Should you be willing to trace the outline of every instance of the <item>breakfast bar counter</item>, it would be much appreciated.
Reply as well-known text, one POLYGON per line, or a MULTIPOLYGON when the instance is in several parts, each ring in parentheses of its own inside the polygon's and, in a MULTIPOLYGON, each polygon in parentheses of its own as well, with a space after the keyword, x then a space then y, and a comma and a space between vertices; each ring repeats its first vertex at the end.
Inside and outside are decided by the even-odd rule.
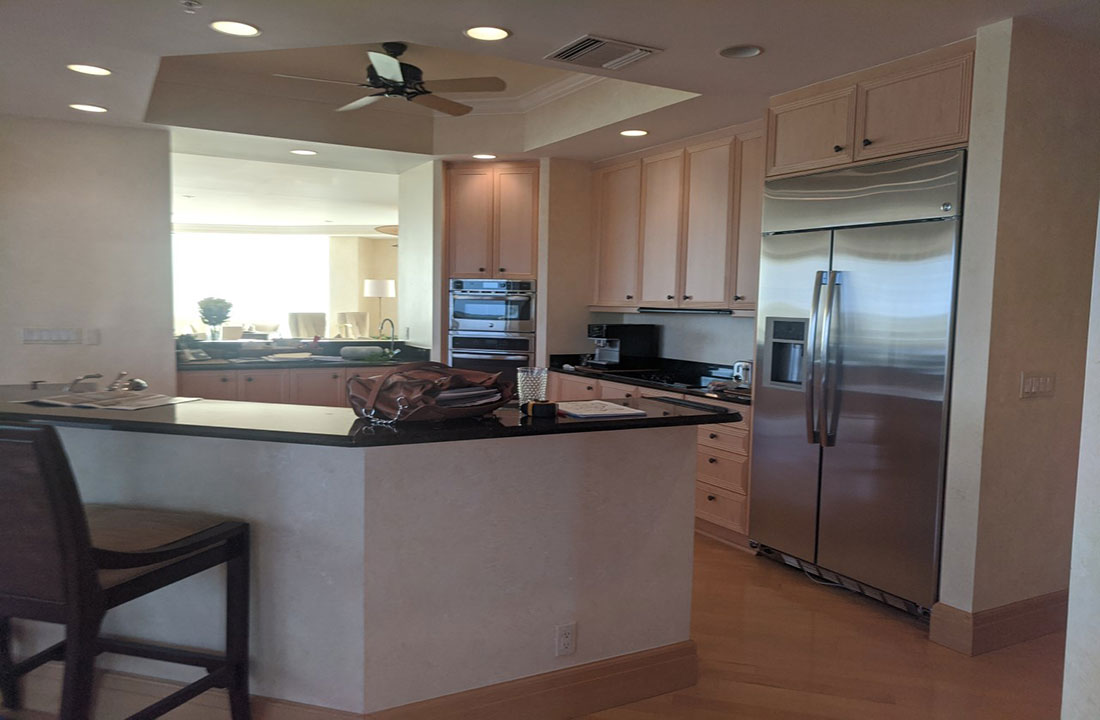
MULTIPOLYGON (((647 412, 643 417, 600 419, 528 419, 506 405, 487 418, 437 424, 370 426, 347 409, 205 400, 137 411, 80 410, 0 403, 0 421, 44 422, 58 427, 84 501, 218 513, 248 520, 253 532, 251 679, 257 717, 373 719, 446 717, 460 710, 472 717, 498 717, 475 704, 510 698, 512 717, 535 716, 522 703, 568 702, 576 687, 585 687, 583 713, 692 684, 695 676, 695 652, 689 636, 697 424, 724 421, 705 408, 641 399, 624 401, 647 412), (556 653, 556 627, 576 622, 572 655, 556 653)), ((139 637, 180 646, 218 649, 223 637, 206 616, 224 592, 224 577, 214 569, 173 587, 173 593, 142 598, 108 613, 103 633, 139 637)), ((141 692, 166 692, 192 677, 189 670, 143 660, 103 656, 99 666, 151 679, 141 692)), ((25 656, 59 637, 57 627, 19 622, 15 634, 17 654, 25 656)), ((59 676, 44 669, 27 677, 30 709, 50 710, 59 676)), ((126 705, 117 695, 145 680, 103 681, 100 704, 126 705)), ((214 690, 204 709, 211 718, 229 717, 214 690)))

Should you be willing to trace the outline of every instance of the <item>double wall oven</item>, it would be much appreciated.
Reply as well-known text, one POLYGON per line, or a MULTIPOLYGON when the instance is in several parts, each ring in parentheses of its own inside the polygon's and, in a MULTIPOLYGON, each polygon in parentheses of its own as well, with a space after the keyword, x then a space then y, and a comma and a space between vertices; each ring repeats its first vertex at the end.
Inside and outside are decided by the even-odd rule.
POLYGON ((515 368, 534 365, 535 355, 535 282, 497 279, 451 279, 450 284, 448 362, 455 367, 473 369, 489 372, 503 372, 506 379, 515 380, 515 368))

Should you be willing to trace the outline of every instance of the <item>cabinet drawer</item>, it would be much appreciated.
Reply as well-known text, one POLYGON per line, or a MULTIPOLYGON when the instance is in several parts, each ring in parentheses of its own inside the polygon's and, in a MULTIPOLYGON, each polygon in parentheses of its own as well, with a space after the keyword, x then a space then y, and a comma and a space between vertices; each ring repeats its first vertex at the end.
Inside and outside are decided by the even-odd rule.
MULTIPOLYGON (((698 427, 698 443, 701 445, 747 456, 749 450, 748 433, 739 429, 735 430, 723 425, 706 425, 698 427)), ((735 427, 740 424, 729 424, 735 427)))
POLYGON ((747 493, 748 463, 748 457, 706 447, 700 447, 697 453, 697 480, 720 486, 732 492, 743 494, 747 493))
POLYGON ((714 486, 704 482, 696 482, 695 501, 696 516, 740 533, 745 533, 747 529, 746 507, 746 500, 745 496, 730 492, 720 487, 714 486))

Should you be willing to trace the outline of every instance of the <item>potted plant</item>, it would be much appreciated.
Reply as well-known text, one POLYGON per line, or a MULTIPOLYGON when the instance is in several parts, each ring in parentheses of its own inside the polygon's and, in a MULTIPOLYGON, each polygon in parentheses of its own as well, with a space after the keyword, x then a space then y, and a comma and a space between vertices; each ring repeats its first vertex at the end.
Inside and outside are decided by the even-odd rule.
POLYGON ((209 340, 221 340, 221 325, 229 318, 232 303, 222 298, 208 297, 198 302, 200 316, 202 320, 209 328, 209 340))

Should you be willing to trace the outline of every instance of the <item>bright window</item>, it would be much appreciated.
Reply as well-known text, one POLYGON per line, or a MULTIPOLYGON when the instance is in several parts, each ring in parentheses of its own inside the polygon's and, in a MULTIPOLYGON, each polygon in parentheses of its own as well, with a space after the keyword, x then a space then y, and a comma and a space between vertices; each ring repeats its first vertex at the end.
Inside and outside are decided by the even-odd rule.
POLYGON ((176 333, 203 332, 197 304, 200 299, 211 296, 223 298, 234 304, 227 325, 249 325, 267 323, 281 323, 280 334, 289 336, 287 315, 292 312, 327 312, 329 308, 329 237, 320 235, 277 235, 210 233, 173 233, 174 318, 176 333))

